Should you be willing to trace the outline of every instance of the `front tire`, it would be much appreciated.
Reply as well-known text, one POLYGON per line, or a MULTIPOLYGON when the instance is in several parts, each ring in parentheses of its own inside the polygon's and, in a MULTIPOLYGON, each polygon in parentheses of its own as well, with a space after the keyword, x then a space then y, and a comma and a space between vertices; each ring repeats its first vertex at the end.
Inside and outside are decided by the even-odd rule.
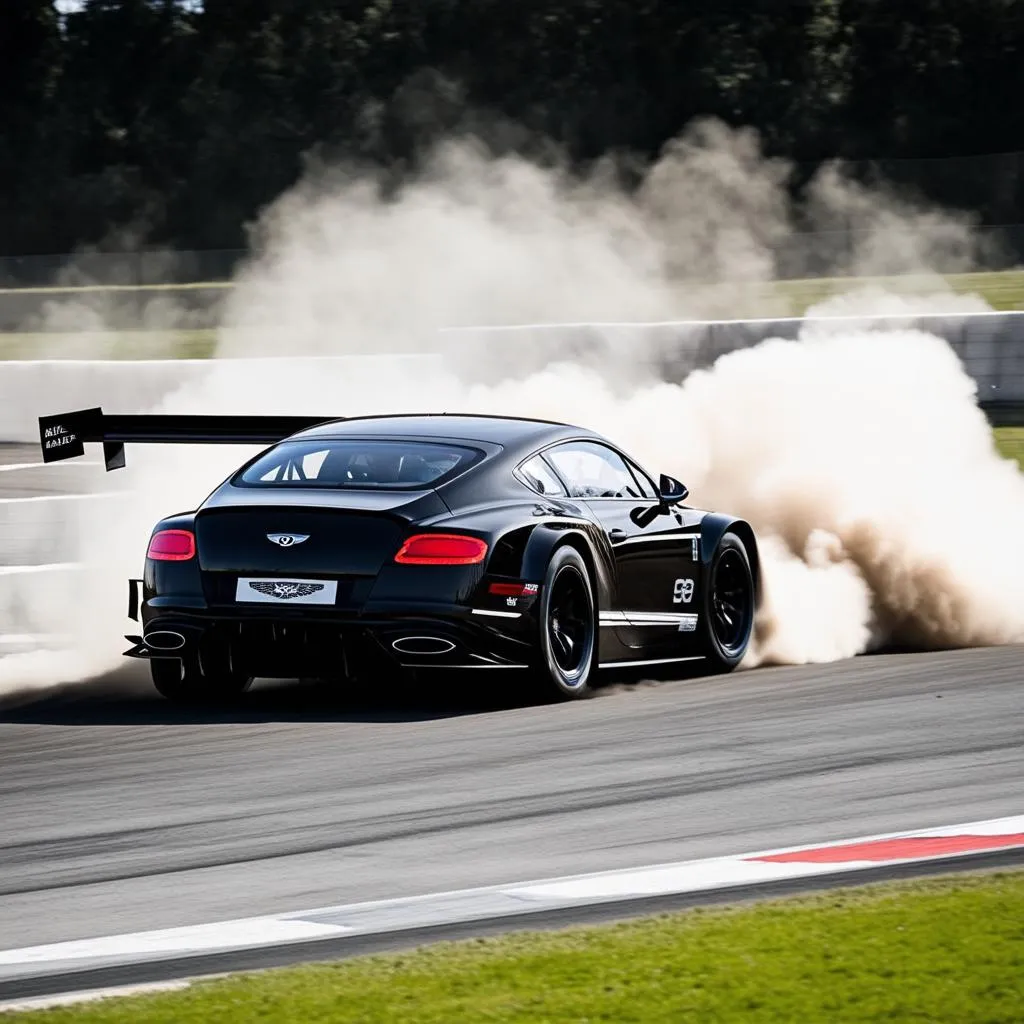
POLYGON ((560 700, 580 699, 591 695, 590 681, 596 669, 597 651, 597 637, 594 589, 586 564, 578 551, 569 545, 556 549, 548 566, 538 604, 539 647, 534 676, 548 696, 560 700))
POLYGON ((709 565, 704 596, 705 648, 709 664, 716 673, 728 673, 738 666, 746 653, 752 635, 755 611, 755 587, 749 557, 743 542, 735 533, 727 532, 721 538, 709 565))
POLYGON ((204 675, 196 669, 187 669, 181 659, 157 658, 150 661, 151 676, 155 688, 163 697, 173 702, 183 704, 198 704, 232 700, 240 696, 249 689, 254 679, 235 673, 228 673, 214 677, 204 675))

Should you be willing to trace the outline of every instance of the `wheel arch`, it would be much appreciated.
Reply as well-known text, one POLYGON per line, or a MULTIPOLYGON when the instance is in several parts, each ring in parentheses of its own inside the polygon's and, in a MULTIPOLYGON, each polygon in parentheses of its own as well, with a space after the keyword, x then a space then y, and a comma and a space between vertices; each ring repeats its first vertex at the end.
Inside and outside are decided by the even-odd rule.
POLYGON ((760 605, 762 590, 762 577, 760 555, 756 536, 748 521, 721 513, 710 513, 701 521, 701 561, 706 574, 718 544, 723 536, 728 532, 735 533, 746 547, 754 583, 755 607, 760 605))
POLYGON ((556 529, 549 526, 538 526, 532 533, 523 555, 522 578, 528 580, 543 580, 548 564, 556 549, 563 546, 570 546, 577 550, 586 565, 595 589, 595 610, 611 605, 611 581, 609 572, 595 552, 592 541, 580 529, 556 529))

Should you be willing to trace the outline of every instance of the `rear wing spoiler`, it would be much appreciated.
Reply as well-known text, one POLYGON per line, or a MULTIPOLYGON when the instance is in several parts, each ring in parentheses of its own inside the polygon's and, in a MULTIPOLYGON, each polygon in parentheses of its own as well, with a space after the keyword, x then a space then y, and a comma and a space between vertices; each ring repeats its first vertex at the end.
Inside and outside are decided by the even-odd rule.
POLYGON ((287 416, 174 415, 105 415, 100 407, 39 418, 40 441, 44 464, 83 456, 85 443, 102 443, 107 471, 125 467, 125 443, 212 444, 269 444, 278 442, 297 432, 323 423, 339 420, 343 417, 287 416))

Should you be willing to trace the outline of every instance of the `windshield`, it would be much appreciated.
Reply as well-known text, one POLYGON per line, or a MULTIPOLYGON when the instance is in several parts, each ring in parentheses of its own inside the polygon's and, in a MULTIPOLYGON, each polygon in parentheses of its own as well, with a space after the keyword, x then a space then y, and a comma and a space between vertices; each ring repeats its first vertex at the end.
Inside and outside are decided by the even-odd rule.
POLYGON ((439 443, 382 440, 324 439, 283 443, 265 453, 238 474, 233 482, 238 485, 260 487, 307 487, 373 489, 433 486, 470 467, 482 457, 482 453, 474 449, 439 443))

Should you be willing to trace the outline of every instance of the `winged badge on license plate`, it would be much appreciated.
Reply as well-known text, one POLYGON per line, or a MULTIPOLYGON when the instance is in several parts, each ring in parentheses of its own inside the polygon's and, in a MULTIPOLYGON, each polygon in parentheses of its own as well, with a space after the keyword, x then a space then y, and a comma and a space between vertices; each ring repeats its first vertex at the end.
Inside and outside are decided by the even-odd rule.
POLYGON ((337 581, 328 581, 239 578, 236 588, 236 601, 240 603, 278 603, 328 605, 335 604, 337 585, 337 581))

